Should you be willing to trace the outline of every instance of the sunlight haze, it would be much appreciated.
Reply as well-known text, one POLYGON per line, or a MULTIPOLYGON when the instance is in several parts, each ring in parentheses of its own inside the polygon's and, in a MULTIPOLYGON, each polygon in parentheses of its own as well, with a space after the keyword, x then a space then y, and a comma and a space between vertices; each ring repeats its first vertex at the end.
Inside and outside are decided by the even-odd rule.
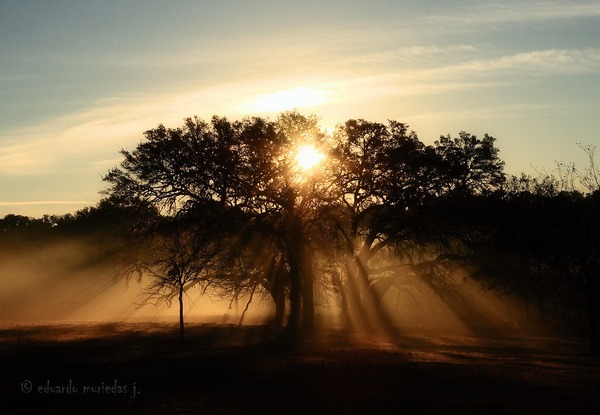
POLYGON ((577 143, 600 145, 600 4, 596 1, 401 1, 257 2, 136 1, 122 2, 6 0, 0 3, 0 217, 12 213, 34 216, 67 213, 98 202, 104 174, 121 161, 120 149, 133 149, 143 138, 143 132, 159 125, 176 128, 185 117, 222 115, 234 119, 250 116, 276 117, 279 112, 292 109, 321 117, 322 128, 327 131, 353 117, 382 122, 392 119, 407 123, 425 143, 464 130, 475 135, 494 135, 508 174, 553 170, 557 161, 586 163, 577 143))

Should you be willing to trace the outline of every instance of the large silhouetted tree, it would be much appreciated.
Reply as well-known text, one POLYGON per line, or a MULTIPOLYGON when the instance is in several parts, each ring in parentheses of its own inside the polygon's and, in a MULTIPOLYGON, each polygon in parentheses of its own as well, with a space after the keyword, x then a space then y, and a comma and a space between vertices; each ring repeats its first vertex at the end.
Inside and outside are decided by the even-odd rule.
MULTIPOLYGON (((306 117, 294 112, 282 114, 276 122, 255 118, 233 122, 214 116, 210 124, 197 119, 187 119, 182 128, 168 129, 162 126, 146 132, 146 140, 138 145, 134 151, 122 151, 124 159, 120 167, 111 170, 105 178, 111 185, 108 193, 124 197, 135 197, 145 200, 161 209, 163 214, 176 216, 201 204, 212 202, 219 204, 226 212, 236 211, 243 220, 236 232, 239 238, 255 229, 277 243, 285 260, 286 271, 274 273, 265 267, 264 281, 285 275, 289 281, 290 313, 288 325, 292 328, 300 327, 304 303, 304 323, 310 326, 313 312, 311 272, 306 260, 309 241, 310 224, 315 221, 317 195, 323 190, 317 174, 308 178, 296 164, 295 156, 299 147, 309 142, 319 147, 322 137, 316 117, 306 117)), ((268 284, 275 292, 274 298, 279 299, 285 284, 277 282, 268 284)), ((212 235, 216 239, 231 235, 226 232, 212 235)))
POLYGON ((466 233, 465 227, 448 229, 449 221, 440 220, 440 216, 447 215, 439 206, 441 200, 452 204, 461 203, 460 197, 479 194, 493 190, 503 182, 503 163, 498 157, 493 138, 488 136, 481 140, 462 131, 459 138, 444 137, 433 146, 426 146, 404 124, 392 121, 387 125, 359 120, 351 120, 338 128, 334 136, 335 146, 336 179, 339 189, 338 203, 343 214, 336 219, 336 226, 347 244, 349 292, 354 304, 353 308, 362 310, 358 317, 368 314, 373 309, 385 324, 389 317, 379 305, 388 287, 408 277, 405 273, 423 269, 421 262, 435 263, 430 255, 447 255, 458 232, 466 233), (369 264, 375 259, 388 260, 388 265, 374 268, 369 264))
POLYGON ((372 284, 369 262, 380 252, 402 237, 403 232, 407 230, 403 223, 407 216, 413 215, 411 210, 422 203, 422 199, 435 190, 436 183, 434 179, 435 153, 420 142, 414 133, 408 133, 407 128, 403 123, 391 122, 387 125, 360 120, 350 120, 336 130, 334 137, 334 170, 336 184, 339 189, 337 203, 342 214, 335 219, 336 227, 346 241, 348 286, 352 307, 367 326, 371 325, 369 311, 376 310, 378 319, 389 320, 378 304, 380 300, 370 288, 372 284))
POLYGON ((164 215, 179 217, 199 205, 218 204, 224 212, 236 212, 239 226, 235 229, 220 229, 212 233, 213 240, 230 239, 229 254, 219 256, 228 266, 222 266, 218 283, 234 296, 260 286, 268 291, 276 304, 276 321, 280 321, 286 292, 290 302, 288 328, 313 327, 315 278, 320 264, 332 264, 327 260, 321 260, 328 244, 337 243, 345 254, 346 298, 354 309, 376 310, 377 318, 385 321, 387 317, 379 305, 383 294, 374 288, 374 281, 396 271, 393 266, 372 269, 370 263, 377 255, 389 261, 391 251, 405 256, 401 268, 416 248, 439 243, 439 221, 433 226, 427 205, 445 195, 480 195, 499 186, 504 178, 492 136, 481 139, 461 131, 459 138, 442 137, 434 146, 426 146, 402 123, 391 121, 387 125, 360 120, 350 120, 338 128, 331 139, 323 134, 315 117, 289 112, 280 115, 275 122, 253 117, 234 122, 214 116, 209 124, 197 118, 186 119, 182 128, 170 129, 161 126, 146 132, 146 139, 132 151, 123 150, 124 161, 104 178, 112 185, 107 192, 115 197, 137 198, 159 208, 164 215), (305 171, 296 156, 305 144, 329 155, 327 161, 310 171, 305 171))

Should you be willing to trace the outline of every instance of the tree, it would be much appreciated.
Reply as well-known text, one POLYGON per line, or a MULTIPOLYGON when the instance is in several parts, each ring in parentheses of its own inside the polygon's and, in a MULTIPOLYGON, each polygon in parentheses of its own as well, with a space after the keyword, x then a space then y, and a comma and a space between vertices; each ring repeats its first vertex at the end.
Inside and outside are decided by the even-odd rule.
POLYGON ((578 144, 585 153, 588 160, 587 166, 581 168, 572 163, 567 164, 563 163, 558 163, 558 174, 562 190, 557 201, 564 202, 564 207, 561 211, 561 225, 557 230, 560 235, 561 240, 559 244, 561 248, 556 256, 560 261, 562 268, 570 278, 570 282, 578 288, 583 296, 587 318, 590 347, 593 354, 600 354, 600 224, 598 212, 600 207, 600 170, 596 164, 595 155, 596 146, 578 144))
POLYGON ((263 229, 259 226, 250 226, 245 228, 243 232, 229 248, 225 257, 220 263, 219 269, 215 272, 216 284, 223 294, 230 297, 230 303, 237 302, 240 296, 248 295, 249 299, 240 319, 240 324, 257 290, 264 289, 272 299, 275 307, 275 314, 271 322, 276 329, 284 326, 285 322, 286 295, 289 287, 289 272, 284 253, 282 247, 277 238, 273 237, 272 228, 263 229))
POLYGON ((204 291, 212 281, 211 277, 219 263, 218 257, 223 253, 225 241, 221 239, 216 240, 213 235, 219 232, 222 226, 220 221, 224 217, 214 214, 219 208, 210 204, 205 206, 195 206, 195 210, 188 210, 175 217, 160 216, 138 236, 138 244, 135 250, 128 250, 129 258, 119 272, 129 281, 134 277, 140 282, 148 283, 143 290, 145 297, 139 306, 149 304, 158 306, 164 303, 170 306, 173 300, 177 299, 179 310, 179 325, 181 342, 185 340, 184 319, 184 297, 190 289, 198 287, 204 291), (145 281, 143 277, 150 277, 150 282, 145 281))
POLYGON ((0 231, 4 233, 10 232, 10 231, 14 230, 28 226, 32 222, 31 218, 22 215, 8 214, 4 218, 0 219, 0 231))
POLYGON ((481 140, 476 136, 461 130, 458 137, 453 138, 449 135, 440 137, 435 143, 436 153, 440 155, 442 160, 442 169, 445 173, 445 181, 444 186, 447 191, 463 193, 480 193, 496 190, 501 186, 505 179, 503 171, 504 163, 498 156, 499 150, 494 146, 495 138, 486 134, 481 140))
POLYGON ((503 165, 493 144, 495 139, 486 135, 483 140, 464 132, 460 133, 459 138, 443 137, 433 146, 425 146, 413 131, 409 133, 407 125, 393 121, 387 125, 359 120, 351 120, 338 128, 335 134, 336 179, 340 187, 338 203, 344 214, 337 217, 336 225, 347 244, 349 293, 356 309, 361 309, 364 324, 377 319, 390 328, 391 321, 381 306, 382 298, 390 287, 404 285, 411 275, 431 276, 429 271, 453 256, 465 260, 467 244, 464 236, 472 234, 474 228, 468 218, 461 222, 447 211, 452 206, 477 206, 476 200, 464 199, 473 196, 487 194, 498 188, 504 179, 503 165), (376 316, 367 317, 374 309, 376 316))
MULTIPOLYGON (((122 150, 124 160, 119 167, 111 170, 105 178, 111 185, 106 193, 121 197, 139 198, 176 217, 198 205, 216 203, 226 212, 238 212, 243 221, 235 231, 237 240, 249 231, 258 230, 279 245, 288 270, 275 275, 289 275, 290 315, 288 324, 292 329, 300 326, 304 299, 305 323, 309 326, 313 310, 311 294, 312 285, 305 257, 308 243, 307 224, 311 221, 319 188, 316 180, 303 181, 303 172, 298 168, 295 156, 300 146, 309 141, 318 144, 321 137, 317 117, 305 117, 293 112, 282 114, 276 123, 257 118, 233 122, 214 116, 210 125, 196 118, 186 120, 182 128, 168 129, 162 126, 146 132, 146 138, 133 152, 122 150)), ((277 292, 273 297, 280 298, 283 283, 270 284, 277 292)), ((215 240, 232 235, 225 232, 212 235, 215 240)), ((265 281, 271 278, 265 270, 265 281)))
POLYGON ((238 220, 236 229, 220 229, 212 234, 213 242, 229 238, 228 254, 218 256, 223 264, 216 279, 225 292, 237 298, 242 292, 253 294, 258 287, 269 292, 276 305, 276 320, 280 322, 286 294, 290 305, 288 328, 312 327, 314 323, 315 286, 320 270, 328 268, 337 285, 346 279, 345 300, 368 319, 389 322, 381 304, 383 293, 375 288, 375 282, 391 276, 426 251, 425 247, 449 248, 452 243, 446 242, 430 208, 445 195, 463 196, 483 194, 499 186, 504 176, 493 138, 486 135, 483 140, 464 132, 456 140, 445 136, 434 146, 426 146, 402 123, 391 121, 386 125, 353 119, 338 127, 332 138, 320 131, 318 117, 288 112, 280 115, 275 122, 253 117, 234 122, 214 116, 209 124, 197 118, 186 119, 182 128, 168 129, 161 125, 146 132, 146 139, 132 151, 123 150, 124 161, 104 178, 112 185, 107 192, 117 197, 139 198, 175 218, 209 203, 219 205, 223 215, 234 213, 238 220), (343 273, 332 273, 328 246, 335 242, 344 249, 335 249, 336 255, 343 253, 346 265, 343 273), (328 160, 317 168, 308 168, 299 158, 306 150, 310 154, 328 154, 328 160), (388 265, 373 268, 376 257, 388 265))
POLYGON ((514 184, 507 194, 507 214, 503 226, 504 246, 514 253, 521 270, 521 292, 527 297, 533 296, 536 300, 539 318, 542 322, 546 319, 545 309, 548 299, 557 298, 556 293, 563 291, 557 286, 556 265, 551 262, 556 238, 552 233, 555 228, 556 214, 556 202, 559 197, 558 184, 555 178, 549 175, 533 178, 522 175, 516 188, 514 184))
POLYGON ((335 180, 338 186, 338 210, 343 213, 335 218, 335 225, 346 243, 347 258, 346 262, 350 297, 354 310, 361 310, 357 316, 369 327, 377 319, 389 326, 389 318, 380 306, 381 294, 373 290, 373 272, 368 264, 377 254, 389 248, 397 241, 411 237, 407 223, 413 215, 413 211, 424 203, 425 199, 436 192, 438 184, 435 180, 436 156, 432 149, 421 143, 414 132, 409 133, 406 125, 393 121, 386 125, 360 120, 350 120, 336 130, 334 137, 335 180), (378 316, 369 316, 374 310, 378 316))

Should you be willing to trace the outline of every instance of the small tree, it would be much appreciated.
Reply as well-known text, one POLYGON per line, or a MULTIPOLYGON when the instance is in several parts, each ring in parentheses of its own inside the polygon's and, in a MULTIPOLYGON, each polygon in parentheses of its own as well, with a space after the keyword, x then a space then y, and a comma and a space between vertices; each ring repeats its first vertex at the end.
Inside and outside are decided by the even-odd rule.
POLYGON ((171 305, 174 299, 177 299, 179 310, 179 325, 181 341, 185 340, 184 323, 184 297, 191 288, 198 287, 204 291, 213 281, 214 270, 218 263, 220 255, 223 251, 224 239, 215 239, 213 235, 219 231, 220 225, 211 214, 211 210, 207 208, 202 211, 187 212, 181 217, 162 217, 141 236, 137 249, 129 251, 138 253, 131 257, 122 272, 128 280, 137 275, 138 282, 143 282, 144 277, 150 277, 150 282, 143 290, 145 297, 139 306, 150 304, 157 306, 164 304, 171 305))

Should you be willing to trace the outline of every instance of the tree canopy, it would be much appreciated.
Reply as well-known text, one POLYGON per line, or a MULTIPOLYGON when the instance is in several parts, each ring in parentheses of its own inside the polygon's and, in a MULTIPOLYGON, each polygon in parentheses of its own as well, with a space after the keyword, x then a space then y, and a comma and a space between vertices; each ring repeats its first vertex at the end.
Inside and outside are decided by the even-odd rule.
POLYGON ((360 120, 350 120, 337 128, 331 137, 320 130, 317 117, 288 112, 281 114, 275 122, 255 117, 232 122, 225 118, 213 117, 210 123, 194 118, 185 119, 183 127, 171 129, 161 125, 145 133, 146 139, 132 151, 122 150, 124 161, 104 178, 110 185, 107 193, 117 197, 138 199, 154 205, 166 215, 177 217, 201 205, 216 204, 221 207, 222 221, 227 223, 235 215, 236 229, 215 229, 213 238, 233 241, 225 248, 230 252, 219 257, 220 262, 234 252, 242 259, 245 251, 255 251, 257 245, 271 246, 271 255, 260 259, 273 266, 257 265, 263 271, 262 286, 269 286, 274 299, 281 299, 287 291, 290 302, 289 326, 294 328, 302 326, 311 327, 314 316, 314 277, 321 263, 327 262, 327 245, 336 244, 345 264, 343 289, 363 317, 371 310, 381 310, 380 299, 372 288, 376 278, 369 265, 373 257, 411 242, 423 246, 429 243, 418 230, 424 223, 423 215, 435 200, 454 195, 475 195, 492 192, 500 187, 504 179, 503 164, 489 135, 480 141, 476 136, 461 132, 458 138, 443 137, 433 145, 426 145, 404 124, 394 121, 384 124, 360 120), (309 145, 323 155, 323 161, 311 172, 304 171, 296 158, 303 147, 309 145))
POLYGON ((465 312, 465 298, 458 307, 455 275, 465 275, 490 290, 536 303, 541 320, 552 310, 581 310, 585 317, 593 351, 598 351, 600 273, 597 170, 592 147, 581 146, 590 158, 590 165, 583 169, 562 165, 557 175, 508 177, 494 137, 486 134, 481 138, 462 130, 456 137, 446 135, 427 145, 406 124, 391 120, 384 124, 355 118, 337 126, 331 134, 322 129, 316 116, 287 111, 274 120, 252 117, 234 121, 216 116, 207 122, 197 117, 185 119, 182 127, 170 128, 161 125, 145 132, 143 140, 132 150, 122 150, 123 161, 106 174, 105 198, 97 205, 63 217, 46 217, 36 220, 11 214, 0 220, 0 236, 19 234, 23 243, 36 243, 51 233, 80 237, 93 234, 104 248, 95 255, 113 262, 120 275, 128 279, 144 275, 152 280, 146 290, 147 303, 178 301, 183 339, 183 302, 187 291, 211 286, 230 301, 246 300, 246 310, 257 293, 267 296, 275 307, 273 325, 295 332, 314 328, 317 307, 333 294, 347 323, 368 330, 394 330, 396 325, 389 298, 392 292, 412 292, 409 288, 433 290, 465 312))

